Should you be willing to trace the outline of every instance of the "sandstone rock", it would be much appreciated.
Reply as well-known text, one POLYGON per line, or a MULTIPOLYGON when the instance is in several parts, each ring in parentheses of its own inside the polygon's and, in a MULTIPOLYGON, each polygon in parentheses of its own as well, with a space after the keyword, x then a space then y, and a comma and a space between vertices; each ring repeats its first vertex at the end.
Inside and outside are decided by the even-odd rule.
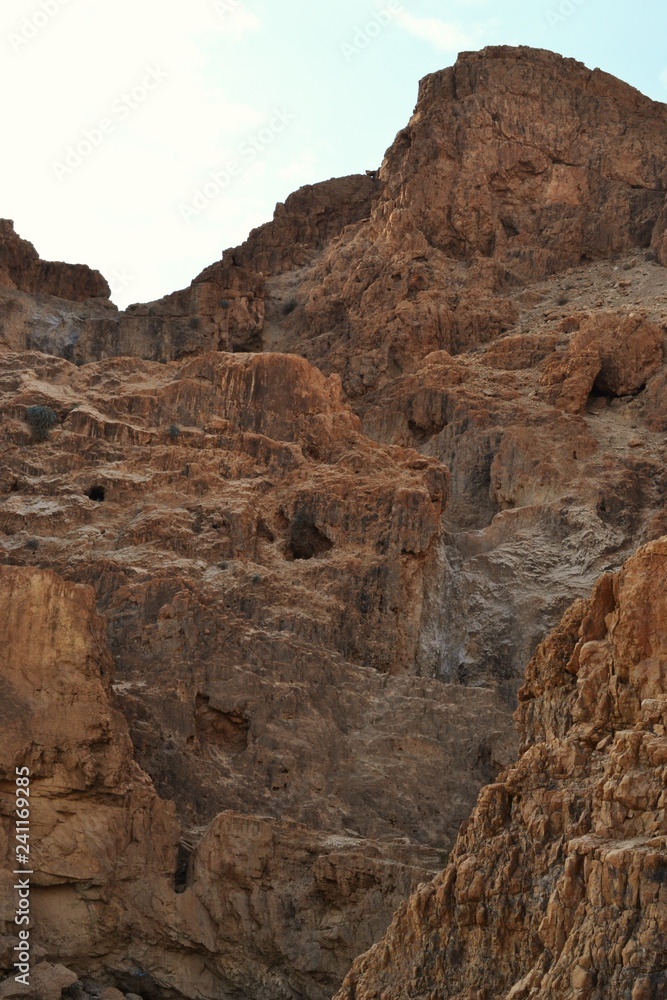
POLYGON ((589 396, 593 392, 609 396, 627 396, 641 391, 650 378, 663 367, 664 331, 655 324, 646 321, 646 316, 631 314, 599 313, 585 317, 574 317, 567 322, 578 329, 565 355, 548 363, 540 384, 552 388, 551 400, 566 412, 583 413, 589 396))
MULTIPOLYGON (((104 623, 96 613, 92 589, 67 583, 51 572, 4 566, 0 568, 0 622, 5 642, 0 653, 0 669, 3 692, 0 767, 3 777, 3 933, 11 938, 13 925, 14 811, 9 802, 15 790, 15 766, 30 768, 30 902, 32 919, 31 948, 44 947, 50 961, 81 965, 128 940, 126 909, 130 887, 173 878, 178 830, 172 806, 159 800, 146 774, 134 762, 126 721, 111 705, 112 660, 106 646, 104 623)), ((55 1000, 78 976, 46 964, 36 966, 30 984, 46 1000, 55 1000)))
POLYGON ((0 998, 26 997, 32 1000, 60 1000, 62 991, 77 982, 78 976, 65 966, 45 962, 41 962, 31 969, 29 986, 18 982, 12 978, 5 980, 0 986, 0 998))
POLYGON ((22 239, 15 233, 13 221, 2 219, 0 223, 0 287, 41 295, 47 295, 78 302, 96 298, 108 299, 110 292, 109 286, 100 273, 86 266, 42 261, 32 244, 22 239))
POLYGON ((452 863, 435 881, 421 888, 398 912, 385 939, 355 963, 338 997, 491 996, 546 998, 658 996, 667 992, 667 952, 662 930, 667 912, 664 878, 667 863, 662 762, 667 759, 667 677, 664 669, 667 611, 667 538, 641 549, 620 574, 603 577, 589 601, 581 601, 566 614, 559 630, 539 648, 530 666, 517 717, 525 750, 521 758, 481 794, 471 819, 454 848, 452 863))
MULTIPOLYGON (((84 962, 77 940, 63 939, 42 913, 48 934, 88 975, 109 966, 117 977, 144 968, 156 983, 193 995, 209 995, 215 978, 229 988, 281 998, 287 988, 318 998, 332 994, 353 957, 382 932, 399 900, 443 862, 475 792, 512 754, 506 705, 494 690, 465 691, 416 674, 426 656, 436 591, 427 586, 439 558, 440 521, 448 490, 447 470, 413 450, 376 445, 361 434, 358 419, 340 399, 340 385, 295 356, 209 354, 170 366, 122 359, 81 367, 38 354, 7 357, 2 402, 6 445, 1 530, 8 560, 53 566, 69 579, 92 584, 109 622, 108 637, 116 662, 114 689, 130 726, 137 758, 164 797, 174 800, 185 831, 170 883, 150 873, 123 896, 123 930, 109 930, 109 952, 95 939, 96 962, 84 962), (34 400, 53 407, 60 419, 47 441, 33 446, 21 416, 34 400), (216 872, 235 839, 249 848, 236 862, 232 885, 216 872), (269 869, 260 842, 250 849, 249 829, 271 845, 269 869), (252 912, 272 915, 260 942, 252 912), (27 453, 33 463, 30 483, 18 469, 27 453), (261 893, 254 884, 260 861, 268 879, 261 893), (425 782, 431 788, 429 808, 424 810, 420 789, 425 782), (193 956, 189 965, 176 959, 182 949, 193 956), (272 899, 294 900, 274 912, 272 899)), ((107 822, 98 810, 86 819, 92 830, 107 822)), ((63 741, 54 716, 51 739, 63 741)), ((61 878, 75 877, 60 861, 61 878)))
MULTIPOLYGON (((654 814, 663 744, 621 738, 620 725, 663 727, 659 664, 651 663, 641 705, 608 648, 617 584, 606 574, 589 603, 577 603, 532 660, 521 705, 525 755, 507 780, 497 775, 516 755, 508 719, 526 662, 569 605, 644 541, 667 531, 663 396, 664 269, 657 263, 664 226, 665 109, 611 78, 543 51, 497 48, 462 54, 456 66, 424 80, 415 115, 388 152, 379 177, 346 178, 304 188, 276 209, 275 217, 179 292, 120 313, 104 297, 67 302, 88 285, 68 272, 56 279, 7 225, 0 293, 0 437, 0 546, 5 564, 59 572, 62 588, 88 583, 104 615, 116 674, 93 691, 72 662, 64 697, 81 683, 90 734, 65 730, 47 683, 32 722, 62 783, 44 790, 47 863, 38 895, 47 958, 87 974, 85 1000, 109 986, 136 995, 328 997, 354 955, 381 936, 399 900, 442 865, 481 785, 487 782, 452 886, 435 891, 446 929, 453 909, 470 933, 470 945, 438 929, 424 947, 424 977, 391 980, 386 995, 433 995, 431 968, 460 970, 466 950, 491 958, 465 996, 489 997, 497 980, 512 997, 581 995, 599 989, 659 991, 654 905, 634 938, 613 941, 624 971, 617 984, 599 957, 605 944, 596 928, 634 917, 659 880, 662 846, 634 841, 654 814), (59 419, 46 441, 34 444, 24 418, 30 405, 50 406, 59 419), (154 815, 164 817, 159 860, 143 856, 154 815), (75 764, 92 756, 104 784, 85 784, 75 764), (75 847, 61 828, 76 827, 75 847)), ((410 935, 396 938, 395 968, 405 969, 432 897, 423 888, 408 907, 410 935)), ((110 663, 97 622, 94 663, 110 663)))

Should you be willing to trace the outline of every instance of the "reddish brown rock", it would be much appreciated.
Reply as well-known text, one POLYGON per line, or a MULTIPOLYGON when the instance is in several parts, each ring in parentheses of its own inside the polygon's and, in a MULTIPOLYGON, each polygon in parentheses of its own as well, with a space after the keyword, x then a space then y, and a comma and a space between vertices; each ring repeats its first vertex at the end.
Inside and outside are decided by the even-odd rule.
POLYGON ((528 672, 517 716, 524 746, 522 758, 482 792, 470 821, 456 844, 452 862, 438 879, 420 889, 398 912, 385 939, 355 963, 339 998, 493 997, 617 999, 640 995, 656 1000, 667 993, 667 892, 664 875, 667 870, 664 770, 667 759, 667 677, 664 666, 667 649, 667 538, 641 549, 619 575, 603 577, 589 601, 581 601, 567 613, 559 629, 538 650, 528 672))
POLYGON ((15 234, 13 221, 2 219, 0 223, 0 287, 41 295, 47 295, 77 302, 82 302, 89 299, 108 299, 110 294, 109 286, 101 274, 85 265, 76 265, 41 260, 33 245, 15 234))
POLYGON ((642 415, 648 427, 655 432, 667 432, 667 371, 664 369, 648 382, 642 410, 642 415))
MULTIPOLYGON (((604 569, 616 570, 639 543, 664 532, 667 490, 662 429, 664 270, 647 248, 653 231, 657 253, 664 198, 665 109, 610 78, 553 55, 522 48, 462 54, 456 66, 424 81, 415 116, 390 149, 379 177, 336 180, 297 191, 243 246, 227 252, 182 291, 120 313, 102 299, 72 302, 7 286, 0 289, 1 410, 0 541, 7 564, 56 569, 68 581, 93 585, 116 667, 115 702, 128 722, 137 759, 164 798, 174 800, 183 833, 173 877, 142 883, 118 904, 129 916, 87 959, 76 941, 49 955, 132 993, 164 990, 202 999, 224 995, 329 997, 355 954, 381 935, 398 900, 440 865, 483 782, 495 782, 480 801, 487 838, 498 841, 499 874, 469 866, 460 877, 461 907, 483 955, 488 888, 501 897, 503 959, 477 993, 516 967, 522 921, 553 887, 537 881, 524 897, 520 871, 503 855, 507 822, 546 880, 560 832, 581 821, 593 770, 577 773, 573 805, 558 781, 569 760, 551 765, 570 735, 575 690, 562 683, 584 612, 578 604, 533 662, 530 730, 554 787, 541 785, 539 753, 525 812, 496 777, 513 753, 507 723, 526 662, 572 600, 583 596, 604 569), (36 442, 24 418, 33 405, 50 406, 58 419, 45 442, 36 442)), ((556 989, 590 990, 595 973, 574 932, 556 989)), ((654 789, 643 773, 624 784, 625 809, 641 822, 654 789)), ((557 951, 567 919, 553 907, 549 927, 518 955, 557 951)), ((607 581, 596 595, 587 639, 602 643, 611 612, 607 581)), ((526 996, 545 971, 527 960, 512 995, 526 996)), ((604 714, 610 700, 590 682, 581 697, 585 711, 604 714)), ((653 975, 628 951, 626 967, 639 969, 633 990, 654 990, 653 975)))
MULTIPOLYGON (((173 880, 179 834, 172 804, 160 801, 147 775, 135 763, 125 718, 112 706, 113 661, 106 645, 105 623, 96 613, 93 589, 66 582, 52 572, 5 566, 0 567, 0 627, 5 640, 0 651, 0 682, 2 686, 0 769, 2 776, 2 968, 9 970, 16 938, 14 885, 15 811, 13 804, 17 766, 30 770, 30 911, 33 920, 30 940, 33 958, 41 951, 54 962, 77 963, 83 969, 93 966, 95 956, 128 946, 131 935, 130 899, 139 888, 173 880)), ((58 999, 61 988, 72 984, 71 974, 53 987, 58 999)))
MULTIPOLYGON (((114 933, 96 968, 145 968, 157 982, 189 995, 210 995, 212 988, 199 954, 207 949, 209 972, 228 987, 278 998, 289 988, 320 1000, 335 991, 353 957, 384 929, 401 897, 442 862, 479 786, 512 756, 507 707, 495 691, 447 686, 427 675, 436 633, 441 518, 448 491, 448 472, 437 462, 409 449, 376 445, 362 435, 358 419, 341 400, 339 378, 327 378, 298 356, 211 354, 169 365, 120 358, 82 367, 36 353, 6 356, 1 406, 4 442, 0 523, 5 560, 29 566, 49 565, 71 580, 92 584, 109 623, 108 638, 117 666, 114 691, 129 723, 137 758, 163 797, 174 800, 183 829, 179 892, 155 881, 138 889, 129 909, 142 930, 121 967, 112 964, 121 935, 114 933), (46 441, 35 444, 23 419, 28 405, 51 406, 59 420, 46 441), (248 845, 229 883, 214 844, 237 837, 248 845), (173 938, 194 957, 175 971, 173 938), (261 939, 256 934, 255 910, 272 919, 261 939), (424 810, 420 790, 424 781, 431 788, 429 809, 424 810), (267 872, 264 890, 256 886, 256 866, 267 872), (274 913, 272 900, 293 900, 274 913)), ((82 952, 64 942, 56 956, 78 972, 82 952)))
POLYGON ((619 314, 601 312, 589 316, 569 318, 568 327, 578 330, 565 354, 548 362, 540 383, 551 390, 548 397, 560 408, 569 413, 584 413, 590 393, 609 396, 627 396, 642 391, 649 379, 663 367, 665 330, 648 320, 641 313, 619 314))
POLYGON ((430 244, 455 256, 480 254, 501 258, 515 273, 533 277, 592 257, 648 244, 664 200, 662 175, 667 151, 667 110, 608 74, 546 51, 527 48, 493 47, 461 54, 455 66, 423 79, 414 118, 389 150, 380 176, 386 185, 382 214, 389 219, 394 211, 406 211, 430 244))
POLYGON ((649 244, 664 203, 663 171, 667 155, 666 109, 612 77, 551 53, 527 48, 498 47, 461 55, 455 66, 422 80, 414 116, 387 152, 379 176, 383 187, 368 222, 349 230, 302 279, 301 305, 288 322, 266 333, 273 348, 296 350, 326 370, 341 373, 346 394, 356 401, 437 350, 460 351, 492 339, 513 326, 519 317, 510 297, 515 287, 577 264, 649 244))

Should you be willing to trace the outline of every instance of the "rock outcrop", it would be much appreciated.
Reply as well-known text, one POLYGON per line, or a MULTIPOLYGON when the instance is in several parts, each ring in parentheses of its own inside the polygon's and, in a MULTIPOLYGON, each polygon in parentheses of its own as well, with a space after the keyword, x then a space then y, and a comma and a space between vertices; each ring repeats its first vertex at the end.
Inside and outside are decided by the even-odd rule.
MULTIPOLYGON (((33 246, 15 235, 11 221, 0 219, 0 347, 13 350, 35 349, 81 363, 109 357, 135 356, 150 360, 167 361, 216 350, 243 351, 262 349, 266 314, 272 304, 266 290, 266 278, 305 266, 348 226, 368 217, 379 183, 365 175, 355 175, 303 187, 277 206, 273 221, 254 230, 243 246, 227 250, 220 261, 206 268, 188 287, 150 303, 133 305, 121 313, 108 301, 109 287, 99 273, 78 265, 54 264, 40 260, 33 246), (17 293, 25 292, 51 297, 37 302, 17 293), (55 298, 85 303, 77 310, 55 298)), ((288 298, 278 304, 278 315, 288 314, 294 303, 288 298)))
POLYGON ((589 600, 578 601, 566 614, 558 629, 539 647, 529 667, 517 715, 523 746, 521 759, 484 790, 443 874, 423 887, 400 909, 385 939, 356 963, 339 995, 340 1000, 417 997, 591 1000, 657 1000, 667 995, 667 785, 667 538, 640 549, 619 574, 602 577, 589 600))
POLYGON ((1 711, 0 770, 2 785, 2 894, 0 967, 9 972, 14 959, 16 895, 14 817, 15 768, 30 768, 30 945, 34 971, 30 991, 15 985, 1 996, 31 996, 50 983, 54 1000, 78 978, 112 982, 143 992, 147 983, 191 997, 241 991, 279 997, 296 988, 314 996, 313 977, 324 985, 318 995, 326 996, 364 944, 369 945, 382 933, 399 901, 437 868, 443 852, 399 842, 375 845, 359 837, 318 833, 290 822, 274 823, 271 818, 223 812, 213 821, 191 859, 179 844, 180 834, 173 802, 160 801, 149 778, 134 762, 126 720, 113 705, 113 664, 92 588, 65 582, 52 571, 0 566, 0 624, 5 641, 0 657, 1 711))
MULTIPOLYGON (((256 996, 325 999, 337 989, 353 958, 382 936, 396 906, 443 865, 480 788, 490 782, 447 875, 405 908, 381 949, 354 968, 360 996, 451 996, 439 978, 448 961, 461 997, 644 996, 663 989, 655 966, 660 909, 636 920, 645 951, 603 964, 583 942, 593 920, 617 920, 594 889, 618 840, 625 891, 655 903, 642 860, 663 849, 649 829, 653 805, 602 806, 614 800, 599 784, 635 770, 645 782, 643 710, 602 722, 568 717, 577 699, 613 710, 624 653, 604 616, 621 614, 629 580, 662 563, 663 542, 645 550, 620 578, 604 576, 591 604, 579 604, 537 653, 522 697, 523 738, 533 743, 502 783, 495 779, 516 753, 510 718, 526 664, 567 608, 604 573, 616 572, 638 546, 667 534, 665 296, 667 109, 617 80, 554 54, 518 47, 463 53, 454 67, 423 80, 415 113, 387 153, 380 171, 302 188, 241 246, 227 251, 186 289, 118 312, 96 272, 41 262, 8 222, 0 229, 0 557, 90 608, 92 586, 115 670, 112 690, 103 678, 88 720, 107 735, 98 752, 170 820, 135 892, 105 840, 93 889, 74 880, 59 882, 66 899, 112 900, 106 932, 64 942, 48 914, 40 941, 53 979, 91 976, 97 982, 154 1000, 166 990, 195 999, 256 996), (608 643, 615 676, 589 679, 583 665, 594 644, 608 643), (572 864, 581 914, 562 911, 572 864), (498 859, 500 876, 466 868, 466 858, 498 859), (40 441, 27 421, 36 406, 52 426, 40 441), (477 948, 491 966, 457 965, 457 957, 477 948), (431 907, 453 943, 443 960, 431 907), (514 859, 520 848, 530 860, 524 876, 514 859)), ((46 729, 49 760, 65 759, 74 814, 98 829, 107 793, 88 785, 84 803, 70 771, 68 733, 56 712, 46 729)), ((121 833, 131 821, 132 798, 117 806, 121 833)))
POLYGON ((131 901, 135 894, 154 893, 174 879, 179 831, 174 806, 159 799, 148 777, 135 763, 126 721, 112 705, 113 660, 106 644, 105 623, 96 612, 93 589, 68 583, 50 571, 4 566, 0 567, 0 629, 4 640, 0 649, 0 768, 2 796, 2 897, 0 966, 9 972, 14 960, 16 896, 15 811, 16 768, 30 768, 29 831, 31 941, 31 955, 76 963, 82 971, 113 949, 120 953, 129 946, 132 935, 131 901))
POLYGON ((16 290, 37 295, 56 297, 75 302, 83 302, 90 299, 108 300, 110 293, 108 284, 101 274, 85 265, 76 265, 42 260, 32 244, 16 235, 12 221, 2 219, 0 223, 0 288, 16 290))
POLYGON ((127 904, 138 931, 129 957, 119 960, 123 937, 111 931, 111 950, 86 963, 81 947, 47 949, 47 958, 132 988, 131 969, 146 970, 158 984, 189 997, 210 996, 213 986, 281 999, 290 990, 319 999, 333 994, 355 956, 379 936, 404 895, 441 866, 479 787, 511 758, 513 744, 506 705, 494 690, 465 691, 416 674, 426 661, 437 592, 429 588, 439 562, 440 522, 448 491, 447 470, 412 450, 376 445, 361 434, 358 419, 340 399, 340 384, 296 356, 209 354, 170 366, 121 358, 78 368, 67 361, 35 353, 4 357, 1 528, 6 561, 26 567, 49 566, 71 581, 93 585, 99 607, 108 618, 108 640, 115 663, 114 700, 129 723, 136 756, 162 797, 175 803, 182 828, 178 866, 173 860, 170 887, 152 882, 127 904), (46 441, 34 442, 24 416, 28 405, 49 406, 59 419, 46 441), (422 782, 431 788, 428 809, 422 800, 422 782))
POLYGON ((569 267, 650 245, 665 199, 664 171, 667 160, 667 110, 616 79, 551 53, 525 48, 498 47, 461 55, 455 66, 423 79, 414 116, 387 152, 379 174, 382 190, 369 220, 346 232, 303 279, 300 303, 286 331, 272 345, 299 351, 326 370, 341 373, 346 394, 356 401, 402 372, 413 370, 429 352, 443 349, 454 354, 489 340, 514 326, 518 318, 512 290, 569 267))

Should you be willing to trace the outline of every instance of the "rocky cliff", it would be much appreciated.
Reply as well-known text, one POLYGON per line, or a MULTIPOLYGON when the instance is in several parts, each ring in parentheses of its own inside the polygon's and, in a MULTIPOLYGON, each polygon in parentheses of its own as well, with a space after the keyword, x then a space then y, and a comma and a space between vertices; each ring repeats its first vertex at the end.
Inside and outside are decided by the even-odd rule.
MULTIPOLYGON (((573 996, 631 998, 635 974, 591 959, 587 928, 599 917, 628 932, 621 949, 639 948, 636 997, 660 996, 657 927, 625 918, 593 901, 579 923, 563 915, 555 937, 539 930, 573 843, 625 841, 627 830, 598 826, 597 788, 621 732, 643 724, 641 709, 581 736, 578 643, 610 642, 614 692, 623 658, 603 617, 620 608, 622 582, 661 564, 661 541, 612 578, 637 547, 667 534, 665 427, 667 109, 601 72, 535 49, 496 48, 461 55, 455 66, 422 81, 415 113, 375 173, 329 181, 296 191, 242 246, 227 251, 184 290, 119 312, 97 272, 45 262, 4 222, 0 240, 0 541, 5 602, 24 607, 25 625, 11 630, 5 681, 14 689, 26 636, 50 630, 27 594, 45 591, 73 622, 80 602, 97 653, 70 655, 66 686, 51 690, 52 658, 33 665, 45 705, 20 702, 51 761, 62 760, 62 855, 78 851, 110 806, 93 771, 82 786, 74 758, 97 752, 108 787, 135 789, 114 820, 117 840, 100 844, 99 872, 83 879, 52 858, 37 874, 42 887, 57 869, 64 908, 101 905, 64 940, 55 929, 56 892, 36 896, 36 931, 45 967, 61 962, 49 1000, 76 974, 94 998, 98 983, 146 998, 327 998, 337 990, 353 959, 382 937, 397 906, 442 868, 483 784, 480 806, 505 877, 475 875, 477 817, 457 844, 454 863, 476 883, 462 925, 445 889, 422 889, 400 913, 385 942, 354 968, 345 995, 484 998, 562 995, 564 976, 576 976, 573 996), (527 662, 573 601, 584 599, 601 576, 591 605, 578 604, 534 658, 520 697, 525 756, 498 782, 517 752, 511 719, 527 662), (117 861, 150 801, 159 854, 148 854, 141 825, 131 874, 117 861), (61 708, 90 673, 96 694, 71 732, 61 708), (520 800, 535 819, 517 821, 520 800)), ((9 727, 4 792, 17 756, 33 752, 9 727)), ((54 808, 49 772, 36 771, 36 791, 45 809, 54 808)), ((647 840, 651 808, 642 800, 630 808, 647 840)), ((635 602, 627 628, 647 631, 635 602)), ((644 843, 619 866, 643 865, 644 843)))
POLYGON ((100 273, 84 265, 76 265, 42 260, 33 245, 16 235, 12 220, 0 220, 0 288, 19 291, 37 296, 55 297, 79 303, 90 299, 108 301, 110 291, 108 284, 100 273))
POLYGON ((375 998, 471 998, 529 1000, 553 998, 659 1000, 667 995, 667 820, 667 539, 642 548, 618 574, 602 576, 591 597, 573 604, 554 633, 541 644, 529 665, 517 715, 524 750, 519 760, 484 790, 444 872, 401 907, 385 939, 356 963, 339 995, 340 1000, 375 998))
MULTIPOLYGON (((438 574, 440 523, 448 492, 447 469, 413 450, 377 445, 361 434, 358 419, 340 399, 340 380, 326 377, 295 355, 208 354, 170 365, 121 359, 80 366, 35 352, 5 356, 2 393, 3 498, 0 516, 5 562, 19 567, 29 580, 34 567, 48 566, 69 581, 94 586, 98 608, 106 614, 115 674, 108 695, 120 711, 118 738, 132 737, 134 753, 162 798, 177 807, 179 855, 171 857, 170 887, 153 883, 126 918, 136 935, 110 930, 92 954, 73 928, 70 946, 56 946, 37 898, 34 913, 47 956, 89 976, 104 973, 131 988, 133 968, 188 997, 210 996, 213 982, 226 994, 330 997, 355 956, 382 934, 400 900, 442 865, 476 791, 512 753, 507 706, 492 689, 468 692, 419 674, 434 610, 430 582, 438 574), (37 440, 25 418, 30 405, 48 408, 58 420, 45 440, 37 440), (182 959, 189 950, 199 956, 195 967, 182 959), (161 930, 150 917, 156 906, 162 915, 161 930), (426 806, 420 782, 426 779, 431 790, 426 806)), ((70 738, 69 720, 52 704, 51 756, 70 738)), ((21 633, 9 628, 16 664, 36 623, 21 633)), ((58 668, 48 661, 35 685, 50 693, 49 676, 58 668)), ((93 600, 90 590, 78 587, 69 603, 93 600)), ((7 755, 6 783, 10 783, 14 751, 7 755)))

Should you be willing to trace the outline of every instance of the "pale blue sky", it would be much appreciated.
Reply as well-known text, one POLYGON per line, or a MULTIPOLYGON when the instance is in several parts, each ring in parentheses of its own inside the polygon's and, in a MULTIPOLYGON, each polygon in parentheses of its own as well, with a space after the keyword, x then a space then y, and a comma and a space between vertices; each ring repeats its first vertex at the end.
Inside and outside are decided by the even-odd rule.
POLYGON ((622 0, 449 0, 338 0, 334 3, 298 0, 60 0, 4 0, 0 9, 0 81, 3 96, 5 152, 0 162, 0 216, 13 218, 18 232, 34 243, 43 257, 87 263, 102 270, 112 284, 118 305, 154 298, 185 285, 227 247, 243 241, 250 228, 269 219, 277 202, 301 185, 378 166, 384 152, 413 110, 419 78, 452 63, 458 51, 493 44, 526 44, 551 49, 617 75, 655 99, 667 101, 667 9, 662 0, 631 4, 622 0))

